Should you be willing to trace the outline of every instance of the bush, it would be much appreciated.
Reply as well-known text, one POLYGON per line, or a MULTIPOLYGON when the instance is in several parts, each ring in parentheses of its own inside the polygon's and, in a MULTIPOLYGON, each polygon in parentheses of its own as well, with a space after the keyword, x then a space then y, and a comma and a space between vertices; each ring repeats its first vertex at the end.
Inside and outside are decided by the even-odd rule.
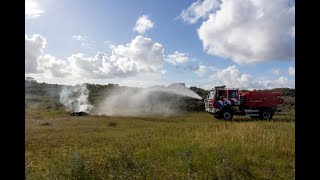
POLYGON ((110 122, 109 121, 108 126, 113 127, 117 126, 117 123, 115 122, 110 122))

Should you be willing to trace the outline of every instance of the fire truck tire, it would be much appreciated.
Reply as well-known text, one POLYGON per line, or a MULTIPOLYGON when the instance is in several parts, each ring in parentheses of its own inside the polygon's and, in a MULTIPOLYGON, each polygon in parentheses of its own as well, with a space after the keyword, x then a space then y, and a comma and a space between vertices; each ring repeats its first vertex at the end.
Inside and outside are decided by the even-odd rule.
POLYGON ((260 118, 264 120, 268 120, 272 119, 273 115, 273 112, 268 110, 267 111, 263 111, 260 116, 260 118))
POLYGON ((233 119, 233 115, 231 111, 227 109, 225 110, 221 113, 223 119, 226 120, 231 121, 233 119))

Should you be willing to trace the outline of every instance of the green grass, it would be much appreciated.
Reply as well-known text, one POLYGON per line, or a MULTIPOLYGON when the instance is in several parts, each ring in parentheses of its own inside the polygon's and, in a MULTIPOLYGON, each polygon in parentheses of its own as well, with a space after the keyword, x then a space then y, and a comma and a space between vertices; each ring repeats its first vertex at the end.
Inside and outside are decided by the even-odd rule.
POLYGON ((284 115, 275 115, 273 121, 253 121, 247 117, 235 116, 233 122, 226 122, 222 120, 217 120, 207 113, 186 113, 174 117, 164 118, 156 117, 152 118, 93 116, 74 117, 60 111, 50 111, 27 108, 26 113, 26 137, 25 141, 26 155, 26 179, 294 179, 295 144, 294 137, 295 132, 294 113, 288 113, 284 115))

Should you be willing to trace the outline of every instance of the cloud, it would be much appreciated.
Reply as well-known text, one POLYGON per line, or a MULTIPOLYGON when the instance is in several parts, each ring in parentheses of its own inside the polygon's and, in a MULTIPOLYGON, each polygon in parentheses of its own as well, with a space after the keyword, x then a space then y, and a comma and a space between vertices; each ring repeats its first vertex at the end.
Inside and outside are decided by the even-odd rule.
POLYGON ((151 21, 147 15, 143 15, 139 17, 134 28, 132 29, 135 31, 141 34, 143 34, 148 30, 153 28, 154 27, 154 23, 151 21))
POLYGON ((295 67, 289 67, 288 70, 288 74, 291 76, 295 76, 295 67))
POLYGON ((168 62, 175 65, 175 64, 179 64, 188 62, 189 58, 187 57, 185 53, 181 53, 177 51, 176 50, 173 54, 169 54, 167 55, 167 59, 164 59, 168 62))
POLYGON ((38 70, 38 57, 40 57, 42 55, 43 51, 47 44, 46 39, 39 34, 35 34, 30 38, 27 37, 27 35, 25 35, 25 72, 28 73, 36 73, 38 70))
POLYGON ((37 1, 33 0, 25 0, 25 18, 28 19, 33 19, 39 17, 43 12, 44 14, 44 10, 42 10, 39 6, 37 1))
POLYGON ((295 87, 294 82, 290 82, 288 79, 288 78, 282 76, 277 79, 272 81, 268 81, 265 83, 265 87, 268 87, 269 89, 274 88, 285 88, 290 87, 288 88, 293 88, 295 87))
POLYGON ((26 37, 26 47, 25 51, 26 73, 43 73, 47 75, 51 75, 53 77, 58 77, 73 76, 74 78, 97 79, 104 79, 122 77, 130 77, 142 73, 154 73, 159 74, 164 73, 162 68, 164 60, 164 50, 161 44, 152 41, 151 39, 140 36, 135 37, 129 44, 115 46, 112 51, 112 55, 109 56, 101 52, 98 52, 95 57, 85 57, 85 55, 80 53, 71 55, 67 60, 60 60, 49 54, 43 54, 43 48, 45 48, 46 40, 40 35, 35 35, 31 38, 26 37))
POLYGON ((92 49, 96 46, 91 42, 90 43, 88 37, 80 35, 73 35, 72 38, 80 42, 81 42, 81 47, 85 49, 92 49))
POLYGON ((53 76, 58 77, 63 77, 69 74, 67 69, 68 65, 65 61, 58 59, 54 57, 49 54, 43 54, 43 50, 46 46, 47 42, 45 38, 39 34, 35 34, 30 39, 26 34, 25 39, 25 73, 43 73, 47 75, 50 74, 53 76))
POLYGON ((260 89, 284 88, 287 87, 294 88, 294 81, 289 81, 288 78, 282 76, 277 79, 271 80, 256 80, 249 74, 240 72, 236 65, 232 65, 224 69, 218 70, 209 77, 209 81, 214 82, 216 83, 214 84, 209 84, 213 87, 219 85, 225 85, 230 88, 234 88, 253 89, 253 88, 260 89))
POLYGON ((210 13, 211 13, 219 7, 220 3, 220 1, 216 0, 197 0, 197 1, 191 4, 187 9, 182 11, 179 16, 182 20, 188 23, 193 24, 197 22, 200 18, 207 18, 210 13))
POLYGON ((291 34, 292 38, 295 38, 295 26, 292 26, 291 29, 291 34))
POLYGON ((86 57, 82 54, 75 54, 68 58, 68 63, 69 61, 72 73, 73 74, 75 75, 79 78, 83 77, 95 79, 103 79, 119 77, 126 77, 135 75, 138 71, 138 65, 133 61, 128 58, 121 58, 112 60, 106 55, 104 53, 98 52, 94 58, 90 57, 86 57))
POLYGON ((53 77, 64 77, 70 75, 70 72, 68 64, 66 61, 59 59, 49 54, 47 54, 38 57, 38 71, 39 73, 43 73, 51 75, 53 77))
POLYGON ((281 73, 280 69, 274 69, 273 72, 273 74, 278 75, 281 73))
POLYGON ((237 65, 233 65, 228 67, 227 68, 216 71, 214 74, 209 77, 209 79, 215 81, 219 84, 222 85, 227 85, 225 86, 232 88, 230 87, 244 88, 252 86, 251 81, 251 76, 248 74, 242 74, 236 66, 237 65))
POLYGON ((81 45, 82 48, 87 49, 92 49, 96 46, 95 45, 87 42, 82 42, 81 45))
POLYGON ((86 41, 87 39, 87 37, 86 36, 78 35, 73 35, 72 38, 78 41, 86 41))
POLYGON ((197 67, 196 68, 193 72, 195 72, 198 76, 202 76, 208 72, 208 67, 203 65, 200 65, 197 67))
POLYGON ((150 38, 145 38, 141 36, 137 36, 136 38, 131 41, 131 43, 124 45, 118 45, 113 51, 112 55, 109 59, 114 60, 128 58, 138 64, 139 68, 139 71, 144 72, 157 72, 162 69, 162 67, 164 60, 164 49, 162 45, 158 43, 153 42, 150 38))
POLYGON ((108 41, 104 41, 103 43, 106 48, 107 46, 107 48, 112 50, 113 49, 117 46, 116 45, 110 41, 106 40, 108 41))
MULTIPOLYGON (((182 11, 181 16, 187 12, 190 22, 196 22, 200 17, 206 19, 197 30, 199 38, 202 42, 203 48, 208 54, 225 58, 230 59, 236 63, 241 64, 253 64, 264 61, 275 60, 286 60, 294 58, 294 47, 293 43, 295 22, 295 5, 289 0, 276 0, 271 2, 267 0, 256 1, 252 0, 226 0, 218 5, 204 5, 210 2, 207 0, 203 1, 198 1, 194 3, 186 10, 182 11)), ((211 3, 216 3, 219 1, 211 1, 211 3)))

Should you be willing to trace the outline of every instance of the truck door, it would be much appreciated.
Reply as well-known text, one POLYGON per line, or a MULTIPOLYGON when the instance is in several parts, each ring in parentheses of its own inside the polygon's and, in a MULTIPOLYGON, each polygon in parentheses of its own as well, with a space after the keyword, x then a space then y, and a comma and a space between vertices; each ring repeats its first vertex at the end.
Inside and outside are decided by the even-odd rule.
POLYGON ((228 104, 233 105, 240 105, 239 95, 239 91, 237 90, 228 90, 228 94, 227 92, 228 97, 227 98, 228 104))
POLYGON ((226 98, 226 90, 217 90, 216 93, 216 100, 214 104, 215 109, 216 108, 219 108, 227 104, 226 100, 225 102, 226 98))

